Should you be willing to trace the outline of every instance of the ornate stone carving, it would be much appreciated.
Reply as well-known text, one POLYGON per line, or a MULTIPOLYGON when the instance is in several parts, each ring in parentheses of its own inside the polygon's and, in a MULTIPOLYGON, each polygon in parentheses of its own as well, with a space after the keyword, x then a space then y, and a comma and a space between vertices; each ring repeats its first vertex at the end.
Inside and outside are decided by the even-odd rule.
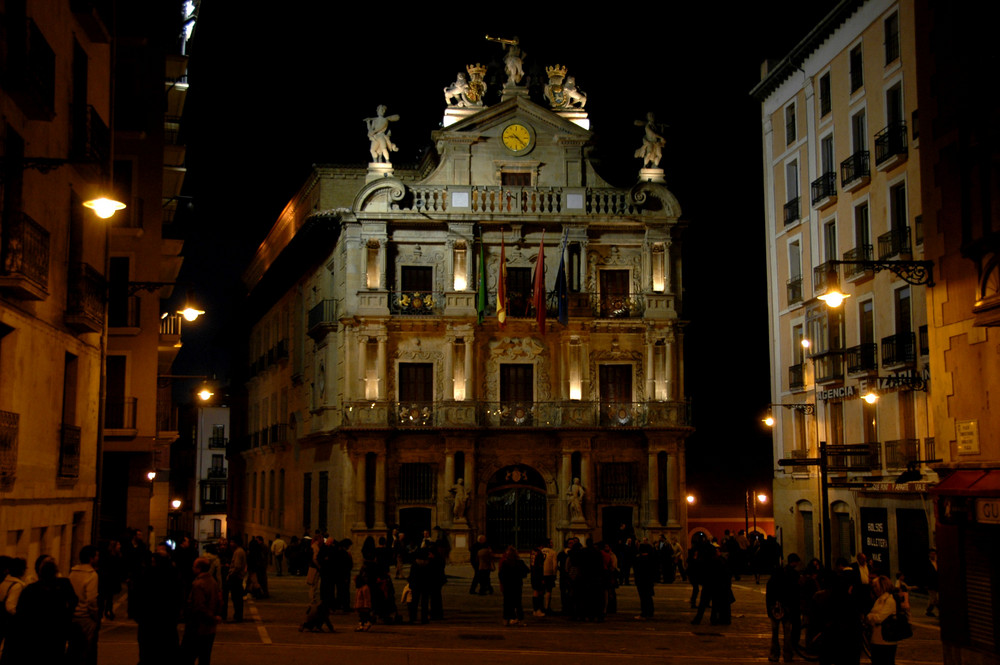
POLYGON ((524 75, 523 66, 523 60, 526 55, 520 47, 519 39, 516 35, 513 39, 492 38, 487 35, 485 39, 502 44, 505 52, 504 59, 505 67, 505 71, 508 77, 505 86, 509 87, 519 83, 524 75))
POLYGON ((434 364, 434 395, 436 400, 440 400, 444 394, 444 364, 444 355, 442 351, 438 350, 423 348, 419 338, 403 340, 392 354, 393 362, 387 381, 387 394, 390 399, 395 399, 396 391, 396 378, 398 374, 398 365, 402 362, 428 362, 434 364))
MULTIPOLYGON (((643 352, 638 350, 622 350, 615 344, 611 349, 591 352, 589 360, 589 372, 591 377, 598 377, 598 365, 610 362, 620 362, 625 361, 632 364, 634 368, 634 388, 637 402, 646 401, 644 375, 643 352)), ((590 387, 592 394, 591 398, 595 401, 599 400, 599 386, 597 381, 591 381, 590 387)))
POLYGON ((601 267, 625 267, 630 268, 631 286, 632 293, 641 293, 640 279, 642 258, 639 252, 630 247, 625 253, 616 244, 609 249, 591 246, 588 253, 587 287, 590 293, 598 293, 598 274, 601 267))
POLYGON ((490 341, 488 348, 488 356, 486 364, 487 401, 499 401, 499 364, 506 362, 522 362, 529 361, 534 365, 535 385, 535 402, 550 401, 551 389, 549 375, 549 351, 542 341, 534 337, 518 338, 507 337, 490 341))
POLYGON ((545 68, 549 79, 544 88, 544 95, 553 109, 566 109, 574 107, 583 108, 586 103, 586 95, 576 89, 575 77, 566 77, 567 67, 558 64, 545 68))

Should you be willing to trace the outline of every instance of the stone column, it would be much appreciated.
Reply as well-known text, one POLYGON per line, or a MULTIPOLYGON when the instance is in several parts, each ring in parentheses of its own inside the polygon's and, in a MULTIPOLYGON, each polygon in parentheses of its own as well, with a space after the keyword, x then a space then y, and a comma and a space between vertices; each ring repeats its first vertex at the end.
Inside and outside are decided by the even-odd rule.
POLYGON ((375 489, 375 516, 374 529, 384 531, 387 529, 385 518, 386 472, 386 452, 378 452, 376 456, 375 489))
POLYGON ((569 502, 567 494, 571 484, 571 461, 572 453, 569 451, 563 451, 561 455, 559 470, 559 485, 558 490, 560 497, 558 502, 560 518, 556 526, 563 527, 569 524, 569 502))
POLYGON ((368 339, 367 335, 359 333, 357 337, 358 349, 359 378, 360 384, 360 389, 361 399, 369 400, 370 398, 368 391, 368 372, 367 351, 368 339))
POLYGON ((465 374, 464 378, 465 384, 465 399, 468 400, 476 398, 483 399, 483 395, 476 396, 472 394, 474 385, 473 380, 473 358, 474 340, 471 335, 464 338, 464 360, 465 374))
POLYGON ((645 401, 651 402, 655 400, 655 380, 656 376, 655 365, 655 340, 651 334, 647 334, 645 341, 647 358, 645 371, 646 379, 646 388, 645 401))
POLYGON ((444 367, 443 369, 445 378, 444 385, 444 394, 442 398, 447 401, 454 400, 455 390, 454 357, 457 350, 454 335, 450 333, 445 336, 446 347, 444 357, 444 367))
POLYGON ((356 511, 355 520, 352 530, 359 531, 364 531, 367 527, 365 523, 365 457, 364 453, 355 452, 352 456, 351 460, 353 468, 354 494, 356 511))
POLYGON ((645 525, 647 529, 661 527, 660 518, 658 514, 659 485, 658 460, 657 451, 650 449, 647 454, 647 471, 648 475, 647 484, 647 510, 645 525))
POLYGON ((671 259, 671 250, 672 242, 668 238, 664 243, 664 293, 669 294, 673 293, 672 275, 673 271, 673 265, 671 259))
POLYGON ((387 387, 385 378, 388 370, 386 366, 386 356, 387 336, 383 335, 378 335, 377 340, 376 376, 377 378, 377 398, 383 400, 388 399, 386 392, 387 387))
POLYGON ((678 500, 680 500, 679 491, 678 457, 676 452, 669 452, 667 458, 667 491, 668 515, 667 522, 668 526, 679 526, 678 500))
POLYGON ((668 402, 677 399, 674 370, 674 335, 669 332, 665 340, 664 359, 664 369, 666 385, 666 398, 668 402))

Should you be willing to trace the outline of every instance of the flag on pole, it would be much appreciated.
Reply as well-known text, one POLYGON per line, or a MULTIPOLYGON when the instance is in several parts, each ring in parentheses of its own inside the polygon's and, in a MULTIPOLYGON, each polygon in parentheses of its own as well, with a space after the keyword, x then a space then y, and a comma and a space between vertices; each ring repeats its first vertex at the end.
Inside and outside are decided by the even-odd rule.
POLYGON ((478 324, 482 324, 485 318, 487 302, 487 290, 485 266, 484 247, 483 241, 480 234, 480 242, 479 273, 477 299, 476 305, 478 324))
POLYGON ((546 310, 546 299, 544 269, 544 231, 543 229, 535 270, 533 302, 536 312, 536 318, 540 332, 545 332, 546 310))
POLYGON ((564 231, 559 253, 559 262, 555 286, 558 303, 558 310, 557 319, 564 326, 568 324, 568 285, 564 258, 566 246, 568 238, 568 232, 564 231))
POLYGON ((505 250, 503 232, 501 232, 501 244, 500 263, 498 273, 497 295, 496 308, 498 322, 498 326, 501 330, 505 328, 507 310, 506 305, 506 271, 505 250))

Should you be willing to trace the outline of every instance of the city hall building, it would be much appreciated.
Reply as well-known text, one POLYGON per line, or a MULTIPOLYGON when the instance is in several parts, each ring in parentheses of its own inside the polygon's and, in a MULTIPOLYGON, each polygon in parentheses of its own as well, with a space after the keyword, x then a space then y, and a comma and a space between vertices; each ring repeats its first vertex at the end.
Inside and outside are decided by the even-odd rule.
POLYGON ((481 71, 470 65, 470 86, 460 78, 426 158, 414 169, 394 168, 380 152, 391 115, 368 119, 373 161, 366 169, 317 166, 271 228, 243 277, 249 293, 249 372, 243 436, 231 473, 231 528, 268 537, 321 529, 356 544, 398 526, 411 540, 436 527, 450 538, 457 556, 481 533, 495 546, 512 544, 525 549, 548 537, 607 536, 625 524, 641 535, 686 537, 684 442, 692 431, 684 384, 681 308, 681 210, 654 162, 630 188, 613 187, 598 174, 587 156, 592 137, 586 112, 556 74, 546 99, 531 99, 526 88, 509 81, 498 103, 482 105, 481 71))

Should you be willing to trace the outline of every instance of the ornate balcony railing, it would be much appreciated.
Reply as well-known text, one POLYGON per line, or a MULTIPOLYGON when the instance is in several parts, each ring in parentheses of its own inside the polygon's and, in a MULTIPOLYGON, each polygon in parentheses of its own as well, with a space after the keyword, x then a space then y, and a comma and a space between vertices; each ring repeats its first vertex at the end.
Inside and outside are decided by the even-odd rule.
POLYGON ((787 280, 787 305, 790 306, 794 304, 802 302, 802 277, 798 276, 787 280))
POLYGON ((891 440, 885 442, 885 455, 886 467, 889 469, 895 469, 906 468, 909 463, 919 460, 919 439, 910 439, 891 440))
POLYGON ((397 428, 482 427, 512 428, 621 427, 688 427, 691 422, 689 402, 669 401, 635 402, 591 402, 574 400, 557 402, 484 402, 465 400, 466 401, 406 402, 363 401, 346 404, 343 413, 343 425, 347 427, 397 428))
POLYGON ((908 255, 912 254, 912 248, 910 238, 910 226, 905 226, 892 229, 886 233, 882 234, 878 237, 879 259, 883 260, 900 255, 908 255))
MULTIPOLYGON (((599 215, 620 215, 637 214, 640 210, 632 203, 628 190, 612 188, 587 188, 579 202, 567 202, 565 208, 563 202, 563 188, 555 187, 473 186, 468 188, 471 213, 491 215, 537 215, 541 216, 564 214, 599 215)), ((448 186, 419 185, 408 188, 412 195, 398 204, 401 211, 413 211, 429 213, 449 213, 448 186)), ((469 212, 466 208, 462 208, 461 213, 469 212)))
POLYGON ((805 385, 804 376, 804 363, 800 363, 789 366, 788 370, 789 376, 789 389, 801 388, 805 385))
POLYGON ((67 325, 81 331, 98 332, 102 331, 105 299, 105 284, 104 277, 93 267, 85 263, 74 263, 69 266, 66 317, 67 325))
POLYGON ((844 373, 844 364, 843 351, 838 349, 824 352, 812 356, 814 364, 815 374, 815 380, 818 384, 843 379, 844 373))
POLYGON ((424 316, 440 315, 443 311, 445 299, 443 293, 414 291, 395 291, 389 293, 389 309, 391 315, 424 316))
POLYGON ((174 313, 176 314, 169 314, 160 320, 160 328, 159 333, 161 340, 166 337, 173 338, 178 338, 181 334, 183 315, 174 313))
POLYGON ((114 397, 108 396, 105 406, 105 429, 117 430, 122 429, 126 430, 135 429, 137 399, 134 397, 114 397))
POLYGON ((645 299, 639 294, 602 294, 600 295, 592 295, 591 299, 595 316, 602 318, 641 318, 645 310, 645 299))
POLYGON ((875 135, 875 158, 876 166, 879 166, 896 156, 907 156, 907 127, 905 122, 897 122, 889 125, 875 135))
POLYGON ((881 343, 882 351, 882 362, 883 366, 892 366, 915 363, 916 357, 916 342, 915 333, 909 332, 887 336, 883 338, 881 343))
POLYGON ((0 489, 8 490, 13 484, 15 479, 17 463, 19 431, 19 414, 0 410, 0 489))
POLYGON ((873 342, 858 345, 849 348, 844 351, 845 363, 848 374, 854 374, 866 372, 876 371, 878 367, 877 348, 877 344, 873 342))
POLYGON ((870 176, 869 151, 865 150, 861 150, 853 154, 841 163, 841 186, 846 187, 858 180, 870 176))
POLYGON ((796 196, 784 204, 784 224, 789 225, 797 221, 801 218, 801 210, 800 197, 796 196))
POLYGON ((868 472, 881 469, 880 450, 880 444, 876 442, 868 443, 844 445, 831 445, 826 447, 828 470, 832 472, 868 472))
POLYGON ((28 282, 22 285, 24 291, 37 292, 42 298, 47 292, 49 265, 50 233, 24 212, 10 215, 10 222, 4 230, 0 250, 2 254, 2 277, 0 285, 18 288, 20 282, 28 282))
MULTIPOLYGON (((871 261, 873 258, 873 246, 869 244, 862 244, 843 253, 843 261, 871 261)), ((847 263, 843 266, 845 278, 850 279, 863 275, 866 271, 866 267, 856 264, 847 263)))
POLYGON ((836 182, 836 174, 833 170, 825 173, 811 183, 811 202, 814 205, 824 200, 837 195, 836 182))
POLYGON ((81 445, 81 428, 77 426, 62 424, 60 434, 59 464, 58 471, 58 477, 62 479, 78 478, 80 469, 81 445))

